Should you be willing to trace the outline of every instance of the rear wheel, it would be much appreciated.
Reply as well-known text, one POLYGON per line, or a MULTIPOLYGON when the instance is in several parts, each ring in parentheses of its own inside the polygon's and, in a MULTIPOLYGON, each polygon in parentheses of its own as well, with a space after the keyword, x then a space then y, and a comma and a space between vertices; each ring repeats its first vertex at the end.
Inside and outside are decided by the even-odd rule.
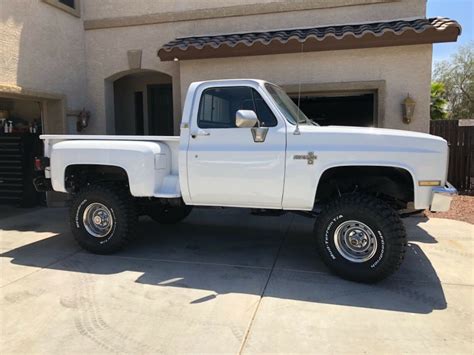
POLYGON ((91 252, 99 254, 107 254, 115 252, 121 249, 131 240, 137 219, 134 202, 127 190, 117 186, 93 185, 83 189, 74 199, 70 211, 70 221, 71 227, 74 237, 80 246, 91 252))
POLYGON ((192 210, 192 206, 188 206, 183 204, 178 206, 166 205, 157 205, 150 207, 147 213, 152 219, 159 223, 164 224, 174 224, 179 222, 184 219, 190 214, 192 210))
POLYGON ((371 196, 360 194, 350 194, 341 197, 329 204, 318 217, 315 224, 314 232, 316 236, 317 249, 324 262, 333 272, 346 279, 361 282, 374 282, 379 281, 387 277, 397 270, 404 258, 406 243, 406 234, 403 223, 395 211, 383 201, 371 196))

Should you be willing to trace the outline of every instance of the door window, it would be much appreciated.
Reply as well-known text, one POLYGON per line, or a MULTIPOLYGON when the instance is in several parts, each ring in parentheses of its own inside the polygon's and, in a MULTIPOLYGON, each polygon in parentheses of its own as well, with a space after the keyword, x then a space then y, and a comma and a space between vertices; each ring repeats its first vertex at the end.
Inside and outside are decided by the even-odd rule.
POLYGON ((277 120, 270 109, 257 91, 249 87, 224 87, 222 88, 211 88, 204 91, 201 97, 198 114, 198 127, 203 128, 236 128, 235 123, 235 115, 238 110, 251 110, 255 111, 260 122, 260 126, 271 127, 277 125, 277 120))

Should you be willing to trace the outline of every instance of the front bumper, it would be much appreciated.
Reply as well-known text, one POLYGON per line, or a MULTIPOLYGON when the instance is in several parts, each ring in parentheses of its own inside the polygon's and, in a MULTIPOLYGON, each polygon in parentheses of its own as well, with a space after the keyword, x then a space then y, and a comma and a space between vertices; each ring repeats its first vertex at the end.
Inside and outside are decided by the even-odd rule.
POLYGON ((442 187, 434 187, 432 191, 432 200, 430 208, 430 211, 435 212, 444 212, 449 210, 453 197, 458 194, 457 189, 448 182, 447 181, 446 186, 442 187))

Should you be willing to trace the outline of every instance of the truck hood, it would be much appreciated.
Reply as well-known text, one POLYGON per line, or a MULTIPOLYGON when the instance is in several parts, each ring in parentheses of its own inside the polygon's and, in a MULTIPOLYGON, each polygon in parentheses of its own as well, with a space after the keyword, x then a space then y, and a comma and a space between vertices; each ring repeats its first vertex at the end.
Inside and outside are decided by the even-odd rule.
POLYGON ((303 125, 299 127, 302 135, 318 135, 318 140, 313 141, 319 145, 335 144, 344 145, 347 150, 348 146, 369 148, 371 146, 379 151, 390 150, 407 151, 430 152, 436 152, 443 153, 447 148, 447 142, 443 138, 436 136, 424 133, 409 131, 382 128, 360 127, 336 126, 311 126, 303 125))

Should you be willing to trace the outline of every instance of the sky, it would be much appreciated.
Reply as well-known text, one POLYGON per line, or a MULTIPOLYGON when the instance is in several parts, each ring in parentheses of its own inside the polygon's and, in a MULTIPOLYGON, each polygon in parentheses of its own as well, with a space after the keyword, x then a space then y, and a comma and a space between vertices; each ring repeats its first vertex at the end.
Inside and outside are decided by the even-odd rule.
POLYGON ((474 0, 428 0, 427 7, 427 17, 448 17, 457 21, 462 27, 462 33, 457 42, 451 43, 446 43, 434 44, 433 57, 433 64, 442 60, 449 59, 450 55, 456 52, 459 47, 470 42, 474 42, 474 0))

